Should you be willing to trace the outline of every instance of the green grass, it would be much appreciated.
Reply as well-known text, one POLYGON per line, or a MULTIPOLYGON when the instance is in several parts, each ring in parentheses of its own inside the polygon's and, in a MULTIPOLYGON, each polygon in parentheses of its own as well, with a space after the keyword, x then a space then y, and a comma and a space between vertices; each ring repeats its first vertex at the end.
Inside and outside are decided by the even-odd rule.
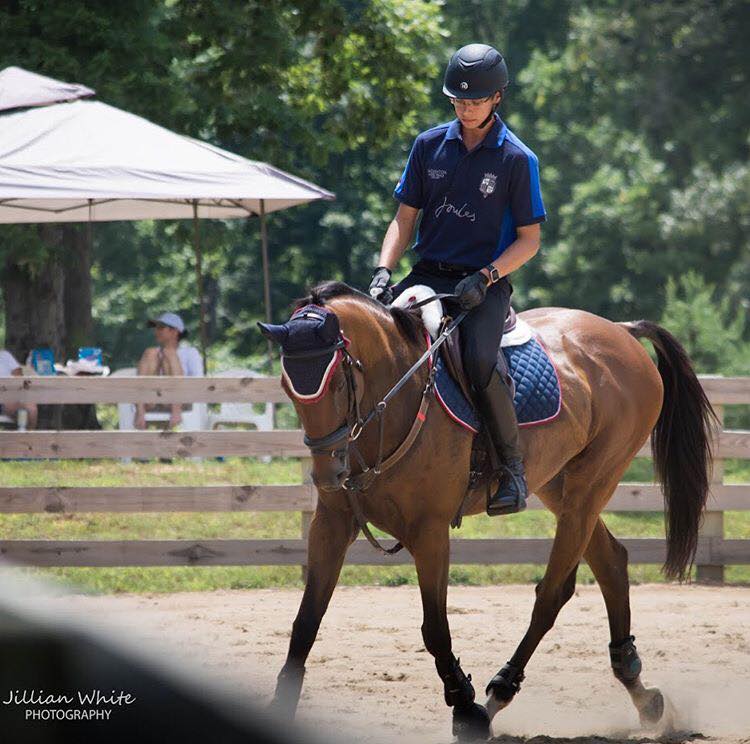
MULTIPOLYGON (((300 514, 292 512, 231 512, 221 513, 121 514, 22 514, 0 515, 0 529, 4 539, 143 539, 292 538, 300 536, 300 514)), ((301 472, 298 460, 276 460, 270 464, 244 459, 230 459, 223 461, 125 464, 101 461, 0 462, 0 477, 4 486, 70 486, 267 484, 300 482, 301 472)), ((21 570, 75 583, 85 592, 161 592, 206 590, 218 588, 301 587, 299 567, 263 567, 74 568, 21 570)), ((453 536, 465 538, 527 537, 553 537, 555 520, 548 512, 532 511, 502 518, 470 517, 453 536)), ((500 566, 461 566, 451 567, 450 583, 471 585, 540 581, 545 567, 536 565, 500 566)), ((342 584, 375 584, 393 586, 416 583, 416 574, 411 566, 382 567, 346 566, 341 575, 342 584)), ((655 513, 608 513, 604 518, 612 532, 619 537, 663 537, 663 517, 655 513)), ((750 512, 728 512, 725 517, 726 537, 750 539, 750 512)), ((725 482, 750 483, 750 461, 726 461, 725 482)), ((629 569, 633 583, 662 580, 657 566, 636 566, 629 569)), ((646 482, 652 478, 651 462, 639 459, 627 473, 625 480, 646 482)), ((750 567, 728 567, 727 581, 750 583, 750 567)), ((594 577, 584 565, 578 575, 580 583, 591 583, 594 577)))

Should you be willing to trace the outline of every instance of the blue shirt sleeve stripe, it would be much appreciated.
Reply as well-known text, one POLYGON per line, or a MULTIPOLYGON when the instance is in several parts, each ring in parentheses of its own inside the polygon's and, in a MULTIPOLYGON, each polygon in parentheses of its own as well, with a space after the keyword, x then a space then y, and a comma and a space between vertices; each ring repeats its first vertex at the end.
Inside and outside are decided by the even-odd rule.
POLYGON ((504 210, 501 226, 500 238, 495 252, 492 257, 493 261, 499 257, 517 238, 517 233, 510 205, 504 210))
POLYGON ((506 136, 509 141, 521 151, 526 160, 519 160, 525 166, 517 173, 514 184, 511 188, 514 217, 516 225, 527 225, 544 221, 546 217, 541 191, 538 159, 534 152, 529 148, 512 132, 508 130, 506 136))
POLYGON ((532 213, 536 219, 545 215, 545 211, 541 194, 538 159, 533 152, 528 151, 527 156, 530 174, 530 189, 532 208, 532 213))

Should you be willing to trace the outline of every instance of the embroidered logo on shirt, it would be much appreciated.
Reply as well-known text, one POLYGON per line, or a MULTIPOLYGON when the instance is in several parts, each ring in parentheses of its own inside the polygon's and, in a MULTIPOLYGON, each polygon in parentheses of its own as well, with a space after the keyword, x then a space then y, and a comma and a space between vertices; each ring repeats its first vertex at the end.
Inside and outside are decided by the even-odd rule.
POLYGON ((491 194, 494 193, 496 185, 497 175, 493 173, 485 173, 483 178, 480 184, 479 189, 485 198, 491 194))
POLYGON ((447 197, 444 197, 442 204, 437 207, 435 211, 435 217, 440 217, 445 211, 445 214, 455 214, 456 217, 460 219, 466 219, 474 223, 476 219, 476 213, 466 210, 467 203, 465 203, 459 207, 447 201, 447 197))
POLYGON ((437 180, 444 178, 447 175, 447 171, 442 169, 434 169, 430 168, 427 172, 430 179, 437 180))

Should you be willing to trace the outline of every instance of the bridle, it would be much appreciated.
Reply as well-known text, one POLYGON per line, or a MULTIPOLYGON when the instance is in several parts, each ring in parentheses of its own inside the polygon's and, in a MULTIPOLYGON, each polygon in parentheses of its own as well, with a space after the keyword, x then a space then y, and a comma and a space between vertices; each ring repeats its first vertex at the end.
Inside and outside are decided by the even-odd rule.
MULTIPOLYGON (((467 315, 466 310, 445 324, 436 341, 431 343, 427 335, 428 348, 400 379, 388 391, 363 418, 361 411, 357 385, 354 370, 364 373, 364 365, 349 352, 347 339, 342 335, 333 345, 319 349, 283 354, 288 359, 316 358, 339 352, 343 355, 343 370, 346 382, 348 402, 346 419, 342 425, 327 435, 314 438, 304 434, 304 444, 315 454, 329 455, 333 458, 344 456, 348 468, 350 452, 354 454, 361 469, 360 473, 348 476, 342 485, 360 528, 370 543, 379 550, 387 554, 398 552, 403 547, 400 542, 390 549, 386 549, 374 538, 367 525, 357 494, 369 488, 378 476, 395 465, 408 451, 416 439, 425 421, 433 391, 436 366, 431 364, 418 411, 406 437, 391 455, 384 459, 384 420, 388 403, 426 361, 431 360, 439 348, 467 315), (355 443, 365 429, 376 417, 378 421, 378 450, 375 463, 372 467, 367 465, 355 443)), ((408 309, 415 309, 430 302, 441 299, 456 299, 454 294, 438 294, 410 305, 408 309)))

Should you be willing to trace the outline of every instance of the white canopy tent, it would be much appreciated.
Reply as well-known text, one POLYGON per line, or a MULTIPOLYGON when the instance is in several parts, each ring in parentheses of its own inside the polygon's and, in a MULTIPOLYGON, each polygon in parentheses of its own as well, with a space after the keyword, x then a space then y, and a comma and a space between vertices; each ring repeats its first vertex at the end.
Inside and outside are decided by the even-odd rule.
POLYGON ((144 119, 100 102, 85 99, 95 92, 81 85, 64 83, 11 66, 0 72, 0 223, 83 222, 152 219, 194 219, 196 228, 196 254, 201 311, 201 339, 205 348, 205 319, 200 248, 197 229, 198 219, 260 216, 266 312, 270 320, 270 285, 265 214, 319 199, 334 200, 332 193, 263 162, 252 161, 189 137, 179 135, 144 119))

